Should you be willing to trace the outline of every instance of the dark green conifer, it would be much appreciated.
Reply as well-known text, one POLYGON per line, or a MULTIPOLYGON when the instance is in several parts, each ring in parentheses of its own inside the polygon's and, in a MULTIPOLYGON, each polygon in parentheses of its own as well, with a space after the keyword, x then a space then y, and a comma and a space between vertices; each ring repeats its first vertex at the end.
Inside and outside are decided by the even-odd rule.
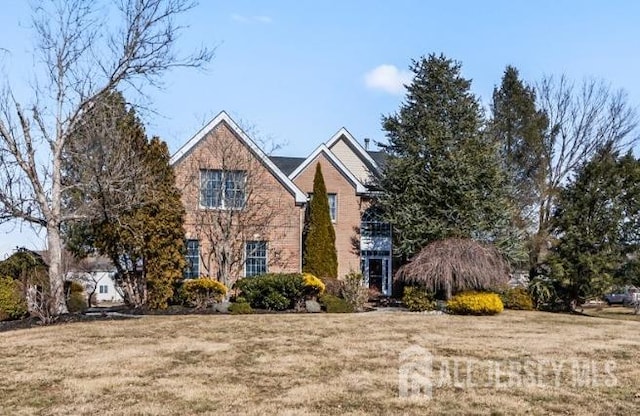
POLYGON ((331 220, 329 208, 328 198, 320 164, 317 163, 314 179, 313 195, 309 204, 308 217, 304 242, 303 267, 303 271, 314 275, 321 278, 337 278, 337 270, 338 264, 335 243, 335 231, 331 220))

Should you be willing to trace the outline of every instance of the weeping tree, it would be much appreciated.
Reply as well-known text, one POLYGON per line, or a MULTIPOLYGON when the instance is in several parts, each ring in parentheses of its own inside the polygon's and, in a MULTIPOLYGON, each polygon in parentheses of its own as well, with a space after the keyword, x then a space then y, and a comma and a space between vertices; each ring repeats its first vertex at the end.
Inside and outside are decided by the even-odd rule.
POLYGON ((323 278, 337 278, 337 270, 338 266, 336 249, 335 244, 335 231, 331 220, 327 193, 320 163, 317 163, 314 179, 313 196, 309 204, 308 215, 308 219, 305 230, 303 261, 303 271, 317 276, 323 278))
POLYGON ((181 56, 176 53, 176 41, 182 29, 175 21, 178 16, 195 6, 190 0, 123 0, 116 2, 73 0, 54 0, 35 3, 33 11, 33 27, 35 31, 35 62, 42 66, 35 69, 36 78, 29 98, 21 99, 17 92, 20 88, 7 81, 0 93, 0 221, 23 221, 45 229, 49 261, 49 311, 54 316, 67 312, 64 293, 64 274, 62 269, 63 225, 81 218, 82 214, 65 210, 62 193, 77 184, 62 185, 62 159, 69 137, 83 117, 106 92, 127 84, 140 91, 145 85, 158 83, 159 77, 173 67, 199 67, 212 58, 212 52, 204 49, 192 55, 181 56))
POLYGON ((493 245, 480 243, 470 239, 450 238, 430 243, 408 262, 398 270, 397 277, 406 283, 423 286, 435 292, 442 291, 447 301, 453 293, 466 290, 485 290, 508 282, 510 269, 509 264, 493 245))

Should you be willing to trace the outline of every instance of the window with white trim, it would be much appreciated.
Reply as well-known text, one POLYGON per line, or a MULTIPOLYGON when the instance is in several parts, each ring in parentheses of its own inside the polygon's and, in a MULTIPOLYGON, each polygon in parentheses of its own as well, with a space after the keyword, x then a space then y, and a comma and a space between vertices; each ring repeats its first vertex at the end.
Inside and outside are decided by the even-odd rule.
POLYGON ((245 194, 246 172, 237 170, 226 171, 220 170, 202 169, 200 172, 200 206, 205 208, 228 209, 240 209, 244 206, 245 200, 245 194))
POLYGON ((245 244, 245 277, 255 276, 267 273, 267 241, 247 241, 245 244))
POLYGON ((108 292, 108 285, 99 285, 99 293, 102 294, 107 294, 108 292))
MULTIPOLYGON (((336 222, 337 216, 337 194, 335 193, 328 193, 327 196, 329 208, 330 217, 332 222, 336 222)), ((309 193, 309 200, 313 199, 314 194, 313 193, 309 193)))
POLYGON ((185 257, 187 264, 184 274, 184 279, 194 279, 199 277, 199 240, 191 239, 186 241, 186 255, 185 257))
POLYGON ((329 206, 330 215, 332 223, 333 222, 335 222, 337 218, 337 194, 333 193, 328 193, 330 194, 327 194, 329 206))

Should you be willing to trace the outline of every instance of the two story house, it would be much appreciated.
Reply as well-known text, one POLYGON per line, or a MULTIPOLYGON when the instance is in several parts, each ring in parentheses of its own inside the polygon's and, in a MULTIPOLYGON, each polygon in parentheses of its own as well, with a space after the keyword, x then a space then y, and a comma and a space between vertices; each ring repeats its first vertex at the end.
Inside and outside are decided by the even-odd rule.
POLYGON ((365 148, 343 127, 325 143, 321 144, 307 157, 288 157, 268 156, 259 145, 238 126, 227 113, 221 112, 180 148, 170 159, 187 213, 185 223, 188 269, 185 277, 212 276, 232 285, 234 278, 247 277, 268 272, 298 272, 302 269, 303 241, 306 208, 313 189, 313 178, 317 164, 321 165, 329 200, 331 218, 335 228, 339 278, 352 271, 362 271, 366 285, 389 297, 392 293, 392 260, 391 227, 382 221, 380 213, 372 204, 373 192, 367 185, 380 167, 383 155, 365 148))

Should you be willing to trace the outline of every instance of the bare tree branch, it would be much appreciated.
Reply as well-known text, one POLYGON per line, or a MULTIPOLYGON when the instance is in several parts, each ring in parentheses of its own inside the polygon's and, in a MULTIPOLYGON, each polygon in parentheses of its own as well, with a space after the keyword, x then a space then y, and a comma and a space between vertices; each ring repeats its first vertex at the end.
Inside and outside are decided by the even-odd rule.
MULTIPOLYGON (((52 306, 54 314, 63 313, 66 309, 62 285, 64 279, 61 267, 62 245, 61 227, 66 221, 79 219, 85 214, 79 211, 67 212, 63 196, 70 188, 82 189, 83 184, 62 184, 62 162, 68 139, 87 112, 91 110, 105 93, 116 89, 125 82, 141 90, 144 85, 157 85, 163 73, 175 67, 201 67, 213 58, 213 50, 203 49, 191 55, 181 56, 176 53, 176 42, 183 27, 176 23, 177 17, 196 6, 190 0, 119 0, 114 8, 103 2, 89 2, 82 0, 51 0, 37 3, 33 10, 33 26, 36 38, 35 50, 45 78, 37 80, 33 91, 32 104, 23 106, 14 98, 10 84, 4 87, 0 100, 0 221, 19 219, 46 228, 50 262, 49 266, 51 290, 55 298, 52 306), (120 25, 115 27, 111 24, 114 14, 120 17, 120 25)), ((111 187, 123 187, 125 182, 115 177, 111 187)), ((124 165, 118 175, 127 171, 124 165)))
POLYGON ((610 85, 601 80, 587 79, 577 85, 564 75, 559 77, 547 76, 536 87, 538 106, 545 114, 548 120, 548 126, 542 149, 546 173, 540 179, 538 185, 540 198, 537 204, 538 216, 538 229, 534 256, 539 260, 548 239, 550 221, 558 190, 566 182, 579 166, 587 161, 600 147, 609 146, 615 150, 625 150, 631 148, 640 138, 637 133, 638 117, 636 110, 629 105, 626 93, 621 90, 612 90, 610 85))

